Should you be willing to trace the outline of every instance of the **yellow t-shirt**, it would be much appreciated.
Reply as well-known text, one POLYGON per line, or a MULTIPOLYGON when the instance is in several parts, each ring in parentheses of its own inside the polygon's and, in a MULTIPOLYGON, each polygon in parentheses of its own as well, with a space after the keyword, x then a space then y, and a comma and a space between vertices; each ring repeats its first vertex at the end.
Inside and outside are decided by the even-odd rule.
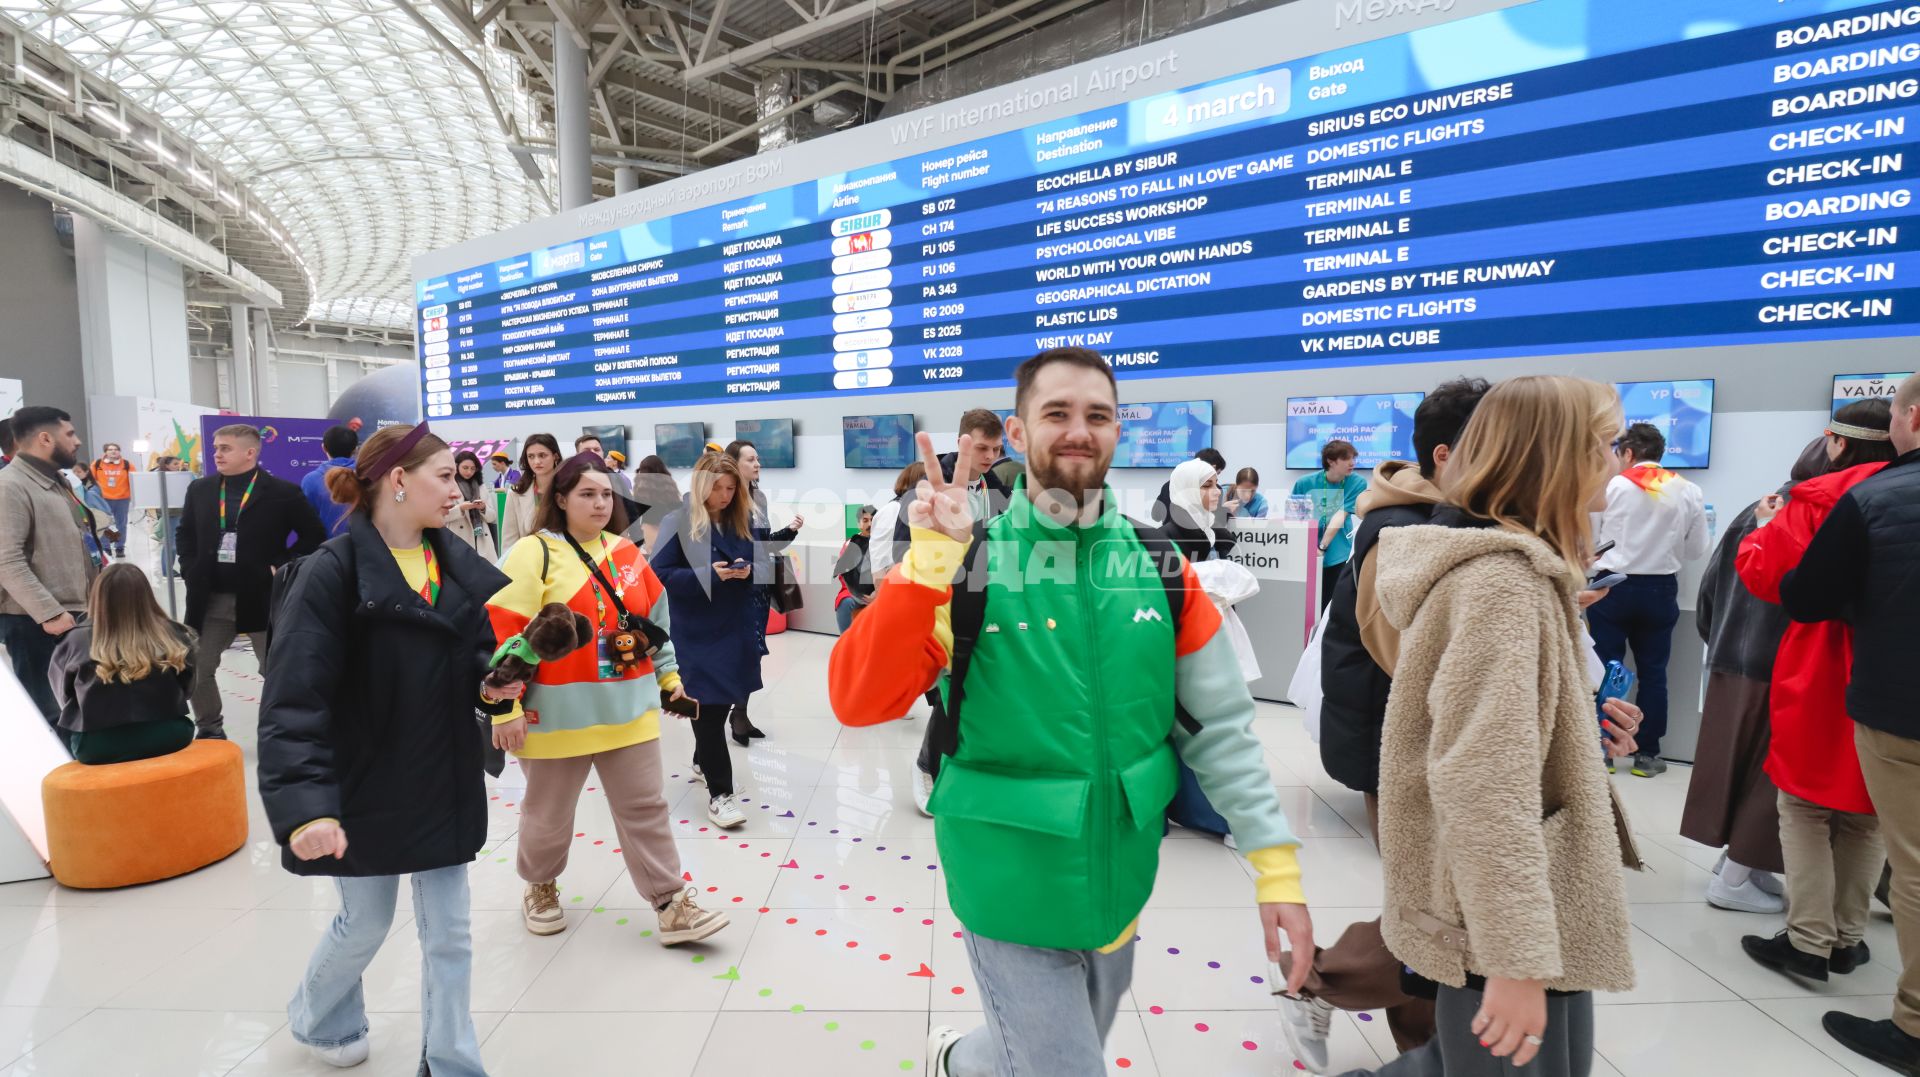
POLYGON ((390 553, 395 559, 409 587, 417 593, 427 588, 429 580, 425 550, 424 545, 410 549, 399 549, 388 547, 390 553))

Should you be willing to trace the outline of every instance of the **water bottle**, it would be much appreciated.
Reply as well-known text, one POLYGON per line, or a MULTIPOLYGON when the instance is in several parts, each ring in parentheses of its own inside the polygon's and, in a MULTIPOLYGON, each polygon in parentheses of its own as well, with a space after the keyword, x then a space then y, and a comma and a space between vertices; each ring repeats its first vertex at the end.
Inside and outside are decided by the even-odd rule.
POLYGON ((1717 513, 1715 507, 1712 503, 1706 503, 1704 507, 1704 513, 1710 540, 1717 540, 1718 536, 1717 523, 1717 513))

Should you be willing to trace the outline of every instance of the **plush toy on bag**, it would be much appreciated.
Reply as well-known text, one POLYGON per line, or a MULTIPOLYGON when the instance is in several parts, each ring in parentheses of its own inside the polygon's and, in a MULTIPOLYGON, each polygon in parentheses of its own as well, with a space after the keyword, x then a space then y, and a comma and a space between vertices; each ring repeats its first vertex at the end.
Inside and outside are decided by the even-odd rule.
POLYGON ((483 683, 496 693, 510 684, 532 682, 540 662, 557 660, 595 641, 595 633, 591 620, 561 603, 547 603, 520 633, 505 640, 496 651, 491 661, 491 670, 483 683))

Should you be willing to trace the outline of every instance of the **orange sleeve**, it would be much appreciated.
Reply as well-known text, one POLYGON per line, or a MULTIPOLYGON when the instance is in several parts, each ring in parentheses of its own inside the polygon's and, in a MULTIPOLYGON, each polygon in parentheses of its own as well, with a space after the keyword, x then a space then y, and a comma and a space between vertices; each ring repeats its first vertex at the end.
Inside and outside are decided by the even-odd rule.
POLYGON ((935 682, 948 661, 948 653, 936 633, 936 622, 948 603, 950 588, 935 588, 908 581, 897 565, 876 590, 874 601, 859 614, 833 647, 829 663, 829 692, 832 708, 843 725, 866 726, 902 717, 935 682))
POLYGON ((1176 630, 1176 657, 1183 657, 1199 651, 1211 640, 1222 624, 1221 614, 1199 585, 1197 574, 1190 563, 1182 562, 1185 594, 1180 622, 1176 630))

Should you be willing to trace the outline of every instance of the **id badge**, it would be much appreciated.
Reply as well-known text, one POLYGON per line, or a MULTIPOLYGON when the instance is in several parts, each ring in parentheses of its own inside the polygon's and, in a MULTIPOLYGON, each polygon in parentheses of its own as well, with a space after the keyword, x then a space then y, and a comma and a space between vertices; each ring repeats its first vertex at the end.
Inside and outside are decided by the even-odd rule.
POLYGON ((231 564, 237 562, 237 532, 229 531, 222 533, 217 554, 217 559, 219 563, 231 564))
POLYGON ((596 637, 596 650, 598 665, 598 680, 607 681, 620 679, 620 675, 616 672, 612 659, 611 635, 603 632, 596 637))

